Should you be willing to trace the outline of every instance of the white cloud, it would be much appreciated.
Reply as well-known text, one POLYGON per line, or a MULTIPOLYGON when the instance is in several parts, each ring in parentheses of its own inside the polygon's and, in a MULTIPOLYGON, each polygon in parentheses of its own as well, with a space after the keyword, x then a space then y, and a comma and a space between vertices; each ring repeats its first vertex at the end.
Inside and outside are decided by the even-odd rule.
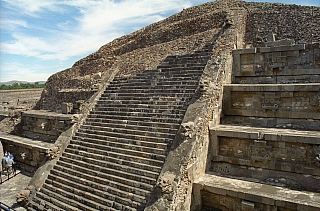
MULTIPOLYGON (((186 7, 192 6, 191 4, 182 0, 155 0, 151 1, 147 0, 126 0, 118 2, 107 0, 94 1, 78 0, 59 1, 47 0, 28 1, 20 0, 6 0, 7 2, 19 8, 29 15, 39 17, 44 10, 61 12, 67 8, 64 6, 77 6, 80 16, 74 17, 77 22, 74 26, 70 21, 66 21, 59 23, 53 32, 51 28, 51 36, 41 37, 34 35, 23 34, 18 32, 13 33, 14 40, 1 43, 1 50, 5 53, 12 54, 35 57, 41 59, 53 59, 66 60, 73 56, 87 54, 93 52, 103 45, 122 35, 126 32, 128 26, 133 19, 135 23, 139 20, 142 27, 147 24, 158 21, 163 18, 162 14, 168 11, 178 11, 186 7)), ((27 22, 16 22, 25 27, 27 22)))
POLYGON ((40 11, 46 10, 58 12, 59 11, 60 12, 64 11, 56 4, 60 1, 50 0, 35 0, 31 1, 19 0, 2 0, 5 2, 9 5, 10 5, 10 8, 17 11, 17 12, 26 14, 32 16, 37 16, 37 12, 42 12, 40 11))
POLYGON ((51 74, 52 73, 37 71, 40 68, 45 68, 43 67, 28 67, 21 65, 23 64, 11 63, 4 63, 6 64, 1 63, 0 81, 8 81, 15 80, 33 82, 47 80, 51 74))
POLYGON ((1 28, 5 28, 7 30, 14 30, 19 27, 29 28, 27 27, 29 27, 26 21, 22 20, 18 20, 6 19, 0 19, 0 22, 1 28))

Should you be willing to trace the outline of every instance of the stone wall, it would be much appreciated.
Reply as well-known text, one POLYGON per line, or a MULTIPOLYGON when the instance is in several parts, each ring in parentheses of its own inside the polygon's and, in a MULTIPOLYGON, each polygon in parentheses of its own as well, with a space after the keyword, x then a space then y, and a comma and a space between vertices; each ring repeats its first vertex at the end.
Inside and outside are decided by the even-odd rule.
POLYGON ((262 41, 266 41, 269 33, 276 33, 277 40, 284 39, 292 39, 297 42, 306 42, 310 43, 315 42, 320 42, 320 30, 319 26, 320 18, 320 8, 312 6, 304 6, 283 4, 267 3, 248 3, 245 4, 248 11, 247 28, 245 36, 246 43, 250 43, 255 46, 262 41))
POLYGON ((73 114, 58 114, 53 112, 41 111, 35 111, 31 110, 31 111, 22 112, 21 122, 21 126, 23 131, 21 135, 32 139, 41 140, 49 142, 54 143, 60 134, 65 131, 73 125, 79 119, 79 115, 73 114))
POLYGON ((233 83, 239 83, 243 84, 250 83, 266 83, 270 84, 275 83, 307 83, 305 82, 314 83, 320 81, 320 54, 319 43, 307 44, 295 44, 294 40, 287 39, 285 40, 270 42, 268 45, 264 41, 260 43, 261 47, 242 49, 233 52, 234 62, 233 79, 233 83), (280 46, 271 46, 276 44, 280 46), (263 45, 267 45, 269 46, 261 46, 263 45))
POLYGON ((6 134, 0 133, 0 140, 3 146, 3 150, 8 151, 9 151, 13 154, 15 163, 16 162, 25 164, 32 167, 28 170, 34 170, 42 164, 42 163, 46 158, 47 151, 53 144, 42 143, 41 141, 34 141, 30 145, 30 140, 25 138, 10 135, 6 134))
POLYGON ((318 211, 320 206, 320 194, 310 194, 310 192, 296 191, 277 186, 273 186, 251 182, 239 180, 207 174, 205 174, 198 183, 194 185, 194 191, 200 196, 196 199, 203 202, 202 209, 192 209, 195 210, 211 210, 228 211, 232 210, 251 211, 259 210, 266 211, 264 210, 299 211, 318 211))

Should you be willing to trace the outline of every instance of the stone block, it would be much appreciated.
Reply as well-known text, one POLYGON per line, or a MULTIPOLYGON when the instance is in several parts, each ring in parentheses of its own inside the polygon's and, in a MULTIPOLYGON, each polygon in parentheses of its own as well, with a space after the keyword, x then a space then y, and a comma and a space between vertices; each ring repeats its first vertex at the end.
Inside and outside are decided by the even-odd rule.
POLYGON ((289 51, 304 50, 305 48, 305 44, 298 44, 296 45, 289 45, 279 46, 271 47, 271 52, 289 51))
POLYGON ((268 39, 268 43, 267 41, 266 46, 274 47, 274 46, 293 45, 295 44, 295 41, 291 39, 282 39, 284 40, 280 40, 274 41, 276 40, 270 41, 268 39))
POLYGON ((257 48, 244 48, 246 49, 241 49, 233 50, 233 54, 253 54, 257 53, 257 48))
POLYGON ((262 203, 268 205, 274 205, 275 204, 275 200, 271 198, 267 197, 262 197, 262 203))
POLYGON ((264 198, 260 195, 258 195, 247 193, 245 195, 245 200, 253 202, 262 203, 262 198, 264 198))
POLYGON ((241 203, 241 210, 244 211, 252 211, 256 210, 253 208, 255 208, 255 204, 251 202, 247 201, 244 201, 244 199, 241 203))
POLYGON ((257 54, 242 54, 240 58, 241 58, 241 65, 245 65, 254 64, 255 62, 255 55, 257 54))
POLYGON ((271 52, 271 48, 269 47, 259 47, 258 50, 258 52, 263 53, 267 53, 271 52))

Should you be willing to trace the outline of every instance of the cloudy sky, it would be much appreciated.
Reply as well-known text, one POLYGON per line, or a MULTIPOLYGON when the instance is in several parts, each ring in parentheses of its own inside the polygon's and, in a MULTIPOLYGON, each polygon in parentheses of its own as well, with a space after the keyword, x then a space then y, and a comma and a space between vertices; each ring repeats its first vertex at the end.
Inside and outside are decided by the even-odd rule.
MULTIPOLYGON (((45 80, 54 73, 70 67, 78 60, 96 51, 103 45, 123 35, 128 34, 150 24, 163 19, 186 8, 208 2, 208 0, 0 0, 0 82, 4 82, 12 80, 19 80, 32 82, 45 80)), ((319 0, 306 0, 302 1, 296 0, 279 0, 275 1, 269 0, 269 2, 278 2, 294 4, 319 6, 319 0)))

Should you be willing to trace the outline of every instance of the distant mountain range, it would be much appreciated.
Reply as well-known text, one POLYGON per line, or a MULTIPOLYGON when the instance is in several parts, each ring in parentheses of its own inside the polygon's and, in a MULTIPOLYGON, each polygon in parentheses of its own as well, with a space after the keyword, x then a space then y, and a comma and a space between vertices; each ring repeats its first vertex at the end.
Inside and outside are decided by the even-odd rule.
MULTIPOLYGON (((37 82, 32 82, 22 81, 18 81, 14 80, 12 81, 4 82, 0 82, 0 86, 3 84, 7 85, 11 85, 16 83, 21 84, 19 83, 25 84, 29 83, 30 84, 34 84, 37 82)), ((40 84, 45 84, 46 81, 36 81, 40 84)))

